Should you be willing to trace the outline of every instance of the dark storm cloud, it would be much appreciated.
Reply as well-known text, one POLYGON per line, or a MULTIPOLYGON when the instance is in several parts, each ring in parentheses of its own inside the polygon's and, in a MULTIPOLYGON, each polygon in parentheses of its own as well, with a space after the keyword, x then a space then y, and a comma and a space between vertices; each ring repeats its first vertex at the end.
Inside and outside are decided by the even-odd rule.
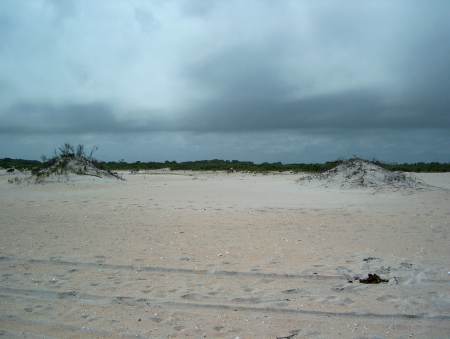
MULTIPOLYGON (((201 157, 195 149, 218 158, 227 151, 220 147, 222 138, 235 137, 242 150, 230 145, 242 159, 259 151, 269 159, 279 155, 289 160, 300 154, 289 147, 290 138, 308 145, 307 149, 330 156, 355 151, 372 155, 378 152, 394 159, 396 152, 417 159, 420 155, 442 159, 444 154, 432 145, 447 145, 446 130, 450 129, 450 1, 440 0, 429 2, 410 0, 388 1, 259 1, 255 0, 205 1, 199 0, 110 2, 38 0, 32 2, 4 0, 0 5, 0 134, 22 138, 37 136, 57 141, 65 135, 106 139, 126 136, 147 137, 156 133, 166 133, 182 149, 186 138, 200 142, 199 134, 209 140, 210 148, 191 144, 182 152, 172 152, 176 155, 201 157), (264 140, 264 134, 273 144, 274 153, 264 153, 269 147, 264 140), (406 141, 415 139, 421 142, 408 149, 406 141)), ((146 149, 146 142, 142 141, 141 149, 146 149)))
POLYGON ((355 90, 306 98, 302 100, 286 102, 275 98, 243 99, 238 97, 222 99, 198 107, 184 123, 183 129, 202 131, 239 131, 262 130, 320 128, 369 129, 378 128, 450 128, 450 100, 446 97, 435 97, 429 98, 421 96, 416 98, 412 97, 406 101, 392 102, 387 101, 385 96, 369 90, 355 90))
POLYGON ((303 42, 295 34, 283 30, 269 34, 262 44, 247 43, 240 45, 234 45, 191 66, 187 72, 189 79, 199 87, 211 89, 214 93, 210 99, 193 106, 185 121, 184 128, 203 131, 264 130, 298 128, 401 128, 450 128, 450 42, 450 21, 447 16, 450 11, 449 2, 439 2, 438 6, 424 6, 417 3, 417 8, 394 6, 370 13, 362 6, 325 6, 318 14, 317 39, 312 46, 303 42), (344 76, 342 80, 344 86, 355 73, 369 77, 368 84, 351 88, 338 88, 328 92, 302 96, 308 93, 310 87, 331 81, 340 70, 348 70, 348 79, 344 76), (287 56, 299 60, 295 65, 308 70, 307 49, 317 52, 318 64, 310 64, 316 73, 312 78, 302 70, 295 82, 282 71, 287 56), (370 85, 371 68, 377 67, 380 59, 387 77, 394 79, 383 83, 370 85), (330 73, 323 72, 320 66, 327 66, 334 55, 341 53, 354 53, 330 73), (355 70, 351 63, 367 58, 366 70, 355 70), (383 10, 405 11, 396 15, 383 10), (377 25, 391 25, 389 30, 377 25), (295 91, 301 98, 292 98, 295 91), (378 30, 387 30, 382 35, 378 30), (331 53, 325 56, 319 52, 331 53), (382 19, 384 13, 388 18, 382 19))
POLYGON ((64 133, 71 134, 110 133, 122 133, 145 132, 159 130, 163 129, 158 121, 147 122, 128 120, 121 120, 116 117, 111 107, 103 103, 77 104, 71 104, 57 105, 48 103, 28 102, 16 103, 16 104, 9 108, 3 118, 3 123, 0 127, 0 133, 9 134, 59 134, 64 133))

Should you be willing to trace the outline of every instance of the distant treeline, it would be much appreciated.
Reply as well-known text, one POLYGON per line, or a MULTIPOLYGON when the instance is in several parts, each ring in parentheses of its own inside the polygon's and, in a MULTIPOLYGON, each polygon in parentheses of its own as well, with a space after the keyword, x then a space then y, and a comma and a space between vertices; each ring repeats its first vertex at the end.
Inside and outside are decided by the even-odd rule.
MULTIPOLYGON (((258 164, 246 161, 228 160, 222 160, 215 159, 208 160, 181 162, 172 161, 160 162, 136 162, 130 163, 123 161, 102 162, 98 161, 96 165, 105 169, 112 170, 135 170, 133 171, 169 168, 172 170, 214 171, 231 171, 254 172, 270 172, 275 171, 282 172, 286 171, 297 172, 321 172, 332 168, 339 164, 340 160, 322 163, 307 163, 285 164, 280 162, 272 163, 262 163, 258 164)), ((426 163, 422 162, 397 164, 393 163, 384 163, 377 161, 373 161, 383 167, 390 170, 410 172, 450 172, 450 163, 442 163, 434 162, 426 163)), ((5 168, 27 169, 28 170, 42 168, 47 163, 34 160, 15 159, 5 158, 0 160, 0 167, 5 168)))
POLYGON ((4 159, 0 159, 0 168, 13 168, 22 170, 25 169, 30 170, 35 168, 39 168, 44 165, 43 164, 42 162, 35 160, 14 159, 8 158, 2 158, 4 159))
POLYGON ((330 169, 336 166, 337 162, 329 162, 321 164, 282 164, 281 162, 273 163, 266 163, 256 164, 252 162, 232 160, 222 160, 214 159, 212 160, 208 160, 181 162, 172 161, 160 162, 137 162, 133 163, 119 162, 111 162, 103 163, 108 169, 115 170, 137 170, 156 169, 169 168, 173 170, 213 171, 229 171, 252 172, 288 171, 301 172, 318 172, 330 169))
POLYGON ((405 163, 401 164, 389 163, 379 163, 379 165, 385 168, 393 171, 414 172, 450 172, 450 163, 446 163, 432 162, 428 163, 421 162, 417 163, 405 163))

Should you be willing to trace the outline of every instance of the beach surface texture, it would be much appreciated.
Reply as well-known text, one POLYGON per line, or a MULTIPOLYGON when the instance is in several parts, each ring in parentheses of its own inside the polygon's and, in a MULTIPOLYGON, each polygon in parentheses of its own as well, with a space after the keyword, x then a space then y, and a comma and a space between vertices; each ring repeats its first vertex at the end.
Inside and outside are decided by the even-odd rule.
POLYGON ((105 337, 166 338, 450 338, 450 173, 434 174, 391 175, 363 165, 357 173, 347 166, 338 173, 331 172, 323 177, 284 173, 261 174, 210 172, 143 171, 136 173, 119 173, 124 180, 106 177, 68 175, 64 180, 35 183, 24 180, 13 180, 18 174, 0 171, 0 336, 11 337, 100 338, 105 337))

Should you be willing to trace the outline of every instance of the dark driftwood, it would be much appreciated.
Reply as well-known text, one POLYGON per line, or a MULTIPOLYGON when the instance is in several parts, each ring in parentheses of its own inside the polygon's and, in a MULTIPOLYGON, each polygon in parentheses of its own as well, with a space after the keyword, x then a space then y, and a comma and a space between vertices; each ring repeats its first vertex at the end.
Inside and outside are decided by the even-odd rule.
POLYGON ((360 284, 361 283, 368 284, 373 284, 386 283, 390 280, 383 279, 376 274, 370 274, 369 272, 368 277, 369 278, 363 279, 359 279, 360 284))

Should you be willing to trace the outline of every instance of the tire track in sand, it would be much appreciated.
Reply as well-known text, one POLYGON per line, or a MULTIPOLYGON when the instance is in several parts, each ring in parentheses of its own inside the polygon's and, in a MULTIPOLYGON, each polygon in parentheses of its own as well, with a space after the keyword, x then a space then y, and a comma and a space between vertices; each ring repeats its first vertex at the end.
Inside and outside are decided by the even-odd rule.
POLYGON ((450 321, 450 315, 405 314, 399 313, 387 314, 379 313, 339 312, 333 312, 313 310, 287 308, 265 307, 258 307, 242 305, 184 302, 172 300, 141 298, 137 298, 125 296, 108 296, 80 293, 73 291, 56 292, 48 290, 36 289, 24 289, 5 287, 0 287, 0 296, 5 297, 19 297, 43 300, 56 300, 60 299, 69 300, 74 302, 101 305, 113 305, 117 304, 131 306, 164 306, 177 309, 210 309, 230 311, 243 311, 269 313, 319 316, 328 317, 351 318, 384 319, 390 320, 394 319, 409 320, 417 320, 442 321, 446 322, 450 321))

